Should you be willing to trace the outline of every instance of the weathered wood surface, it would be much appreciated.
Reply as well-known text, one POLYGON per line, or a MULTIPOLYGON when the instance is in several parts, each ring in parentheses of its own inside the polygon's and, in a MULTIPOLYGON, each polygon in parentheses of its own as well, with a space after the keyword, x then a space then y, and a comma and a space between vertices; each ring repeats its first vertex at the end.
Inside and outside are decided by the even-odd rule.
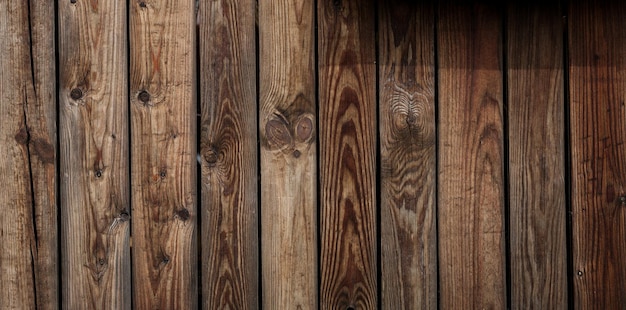
POLYGON ((131 164, 133 255, 133 273, 134 277, 133 294, 134 307, 141 309, 195 309, 198 302, 197 275, 196 198, 196 84, 195 37, 196 18, 194 1, 177 1, 155 0, 153 1, 130 1, 130 63, 131 155, 131 164))
POLYGON ((202 114, 200 147, 202 179, 202 230, 201 234, 202 288, 202 309, 258 309, 258 257, 259 253, 258 236, 257 126, 255 30, 256 1, 221 0, 200 2, 199 15, 201 109, 202 114))
POLYGON ((574 304, 577 309, 622 309, 626 303, 626 206, 626 109, 624 103, 626 99, 626 60, 626 4, 622 1, 607 1, 599 3, 592 1, 572 1, 569 6, 569 45, 570 65, 569 69, 572 165, 572 202, 573 260, 574 304))
POLYGON ((0 48, 0 113, 3 117, 0 127, 0 186, 2 190, 0 194, 0 281, 3 287, 0 293, 0 309, 56 309, 58 305, 58 277, 56 187, 56 106, 54 65, 54 10, 44 5, 43 1, 3 1, 0 5, 0 39, 3 43, 0 48))
POLYGON ((376 102, 374 17, 374 3, 354 0, 320 0, 318 6, 319 95, 320 191, 321 206, 320 221, 321 254, 320 259, 321 280, 320 285, 320 307, 324 309, 374 309, 378 306, 376 200, 376 102))
POLYGON ((564 121, 563 39, 561 8, 558 1, 539 3, 532 2, 508 4, 506 55, 507 59, 508 113, 510 219, 509 224, 510 237, 511 309, 567 309, 567 270, 566 227, 564 121))
POLYGON ((102 308, 129 309, 131 301, 130 245, 129 240, 128 123, 126 6, 114 0, 94 2, 79 0, 58 2, 59 38, 59 88, 60 180, 62 256, 62 297, 63 309, 98 309, 102 308))
POLYGON ((315 70, 314 52, 315 48, 314 29, 314 0, 298 0, 294 1, 259 1, 260 101, 259 127, 261 140, 261 223, 263 307, 269 309, 317 309, 318 286, 317 261, 317 178, 315 70))
POLYGON ((461 4, 449 2, 440 4, 438 26, 439 96, 439 183, 438 194, 440 293, 440 305, 442 309, 502 309, 506 307, 506 295, 504 227, 503 130, 502 110, 503 90, 501 50, 502 24, 501 10, 485 3, 461 4))
POLYGON ((434 6, 432 2, 419 3, 395 0, 391 1, 379 1, 379 82, 380 98, 379 104, 381 164, 380 186, 381 190, 381 269, 382 277, 381 290, 382 308, 387 309, 437 309, 437 263, 435 201, 436 173, 435 88, 434 21, 434 6))

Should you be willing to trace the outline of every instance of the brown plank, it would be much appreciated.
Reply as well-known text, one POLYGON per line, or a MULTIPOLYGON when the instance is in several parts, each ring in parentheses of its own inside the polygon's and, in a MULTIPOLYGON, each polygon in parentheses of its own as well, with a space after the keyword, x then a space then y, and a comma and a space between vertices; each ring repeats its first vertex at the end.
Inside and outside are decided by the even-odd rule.
POLYGON ((317 309, 317 208, 316 113, 314 53, 314 1, 310 0, 292 1, 259 1, 260 89, 260 106, 259 127, 261 138, 261 214, 263 307, 267 309, 317 309))
POLYGON ((131 149, 131 178, 133 213, 133 273, 134 277, 133 294, 134 306, 139 309, 195 309, 198 303, 197 288, 196 191, 196 136, 195 35, 196 19, 194 1, 147 0, 130 2, 130 62, 131 138, 133 142, 131 149))
POLYGON ((319 0, 318 5, 318 20, 320 141, 320 192, 321 205, 320 220, 321 252, 320 260, 321 268, 320 307, 324 309, 375 309, 378 303, 376 225, 376 127, 374 9, 374 3, 355 0, 319 0))
POLYGON ((626 303, 626 148, 624 144, 626 138, 626 109, 624 103, 626 99, 626 36, 626 4, 622 1, 573 1, 569 4, 570 108, 572 163, 572 204, 573 256, 574 307, 578 309, 622 309, 626 303))
POLYGON ((63 309, 102 308, 130 309, 130 274, 128 165, 127 82, 126 7, 113 0, 94 2, 78 0, 58 2, 59 38, 59 57, 60 83, 59 88, 61 189, 62 263, 63 309))
POLYGON ((435 104, 434 5, 427 1, 421 3, 395 0, 391 1, 379 1, 379 68, 380 98, 379 106, 381 158, 381 238, 382 308, 387 309, 437 309, 437 264, 435 204, 436 172, 435 155, 435 104))
POLYGON ((440 305, 442 309, 503 309, 506 305, 505 287, 504 210, 502 91, 501 53, 502 19, 500 10, 483 2, 464 4, 449 1, 440 5, 438 27, 439 95, 439 182, 438 189, 439 227, 440 305))
POLYGON ((558 0, 541 2, 512 2, 507 9, 507 77, 508 81, 509 153, 510 233, 511 309, 566 309, 568 304, 566 233, 564 124, 563 41, 562 16, 558 0))
POLYGON ((200 29, 201 101, 202 121, 201 126, 202 218, 202 309, 258 309, 258 250, 257 135, 255 28, 256 1, 221 0, 200 2, 200 29))

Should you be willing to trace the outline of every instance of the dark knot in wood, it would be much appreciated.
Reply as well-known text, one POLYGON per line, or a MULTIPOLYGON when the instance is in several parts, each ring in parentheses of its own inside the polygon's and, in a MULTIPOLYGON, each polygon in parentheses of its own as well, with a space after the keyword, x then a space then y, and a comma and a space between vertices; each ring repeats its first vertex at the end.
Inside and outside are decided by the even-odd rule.
POLYGON ((150 102, 151 97, 150 95, 147 91, 143 90, 138 94, 138 98, 142 103, 146 104, 150 102))
POLYGON ((70 97, 74 100, 78 100, 82 98, 83 97, 83 93, 81 89, 79 88, 75 88, 70 91, 70 97))
POLYGON ((265 129, 265 135, 268 142, 270 146, 281 149, 292 144, 292 137, 290 132, 285 121, 278 118, 274 118, 269 120, 266 124, 265 129))
POLYGON ((190 214, 188 210, 185 208, 183 208, 177 211, 176 212, 177 217, 182 221, 186 221, 190 218, 190 214))

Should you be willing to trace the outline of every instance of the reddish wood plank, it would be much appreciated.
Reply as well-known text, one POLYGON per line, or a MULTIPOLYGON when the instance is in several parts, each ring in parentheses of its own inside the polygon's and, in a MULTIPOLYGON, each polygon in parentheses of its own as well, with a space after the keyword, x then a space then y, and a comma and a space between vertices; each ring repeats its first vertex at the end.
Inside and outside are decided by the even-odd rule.
POLYGON ((572 204, 573 254, 574 306, 578 309, 622 309, 626 303, 626 147, 624 143, 626 139, 626 92, 626 19, 626 4, 622 1, 572 1, 569 6, 570 101, 572 164, 572 204))
POLYGON ((130 277, 128 150, 128 137, 127 114, 128 107, 127 78, 127 64, 126 7, 113 0, 95 2, 79 0, 58 2, 59 38, 59 60, 60 80, 59 91, 61 179, 61 213, 63 309, 88 309, 105 308, 130 309, 130 277))
POLYGON ((319 0, 318 5, 319 92, 321 207, 320 217, 321 259, 320 307, 324 309, 375 309, 378 303, 376 226, 376 127, 374 9, 374 3, 354 0, 319 0))
POLYGON ((267 309, 317 309, 318 298, 317 271, 317 177, 315 72, 314 52, 315 48, 314 29, 314 0, 299 0, 295 1, 259 1, 260 92, 261 177, 262 257, 263 307, 267 309))
POLYGON ((384 309, 437 309, 437 264, 435 204, 436 172, 435 135, 435 110, 434 5, 430 2, 419 3, 395 0, 391 1, 379 1, 379 65, 380 100, 379 105, 381 156, 381 237, 382 305, 384 309))
POLYGON ((201 106, 202 112, 201 135, 202 200, 201 216, 203 225, 201 234, 202 250, 202 309, 258 309, 258 247, 257 134, 255 27, 256 1, 221 0, 200 2, 200 24, 201 106))
POLYGON ((506 307, 506 295, 504 235, 503 123, 502 118, 503 85, 501 66, 501 52, 502 22, 501 10, 484 2, 461 4, 457 2, 440 3, 438 25, 439 95, 439 203, 439 226, 440 306, 444 309, 502 309, 506 307))

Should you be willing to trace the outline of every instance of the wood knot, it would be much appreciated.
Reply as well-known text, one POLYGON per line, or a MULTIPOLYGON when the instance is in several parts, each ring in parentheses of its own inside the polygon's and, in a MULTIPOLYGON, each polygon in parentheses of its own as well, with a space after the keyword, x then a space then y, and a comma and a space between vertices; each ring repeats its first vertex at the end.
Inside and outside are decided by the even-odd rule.
POLYGON ((265 129, 265 135, 269 145, 274 148, 281 149, 292 144, 292 137, 286 123, 283 119, 275 118, 269 120, 266 124, 265 129))
POLYGON ((145 8, 147 6, 145 2, 146 1, 140 1, 139 4, 140 7, 145 8))
MULTIPOLYGON (((75 88, 70 91, 70 98, 74 100, 78 100, 82 98, 84 94, 80 88, 75 88)), ((74 2, 75 4, 75 1, 74 2)))
POLYGON ((176 211, 176 216, 182 221, 186 221, 190 218, 190 214, 188 210, 186 208, 182 208, 182 209, 176 211))
POLYGON ((30 138, 28 131, 26 128, 27 127, 22 127, 14 137, 17 143, 21 145, 24 145, 28 143, 30 138))
POLYGON ((295 129, 296 136, 299 142, 309 142, 313 136, 314 127, 313 118, 311 114, 305 114, 300 116, 296 122, 295 129))
POLYGON ((203 155, 204 159, 210 166, 214 166, 217 163, 218 159, 218 151, 215 147, 211 146, 209 146, 204 150, 203 155))
POLYGON ((150 102, 151 98, 151 96, 147 91, 143 90, 142 91, 141 90, 137 96, 138 100, 144 104, 145 105, 146 105, 150 102))
POLYGON ((33 141, 33 146, 34 146, 33 150, 35 154, 39 157, 42 162, 46 164, 53 164, 55 161, 55 150, 53 145, 46 140, 42 138, 38 138, 33 141))
POLYGON ((294 150, 292 154, 295 158, 299 158, 301 154, 302 153, 298 150, 294 150))
POLYGON ((124 221, 128 221, 130 219, 130 215, 127 210, 123 211, 118 215, 119 220, 124 221))

